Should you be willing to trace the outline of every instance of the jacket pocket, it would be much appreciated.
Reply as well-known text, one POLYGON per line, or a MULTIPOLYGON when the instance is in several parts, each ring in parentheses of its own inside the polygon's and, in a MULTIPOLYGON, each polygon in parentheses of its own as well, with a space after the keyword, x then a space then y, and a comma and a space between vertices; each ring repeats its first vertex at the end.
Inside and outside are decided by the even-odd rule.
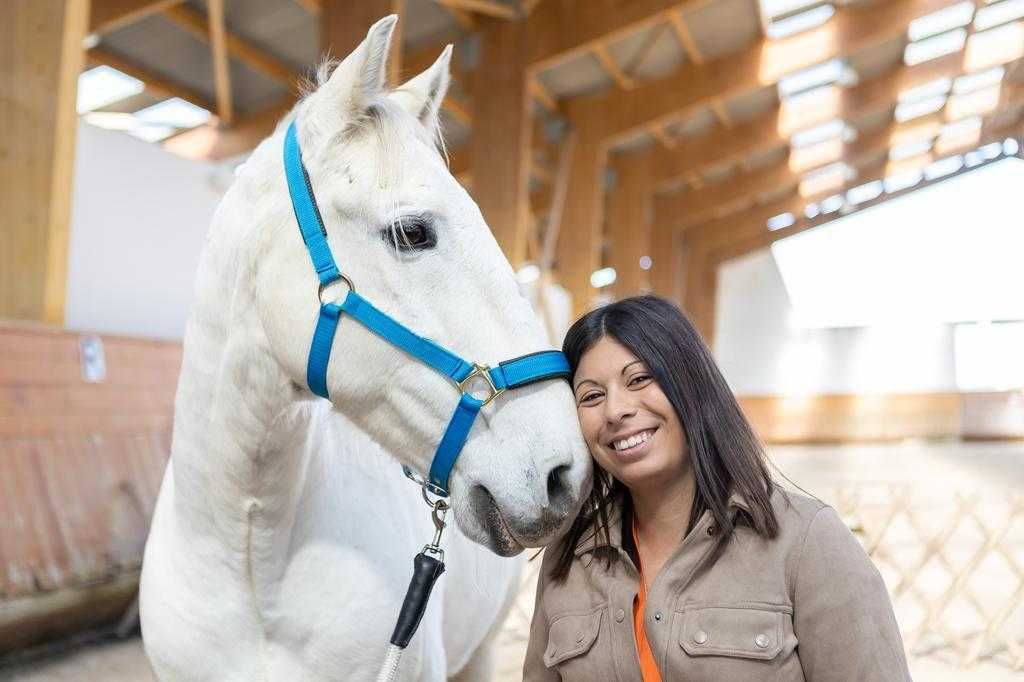
POLYGON ((774 659, 781 652, 784 642, 784 624, 790 618, 787 610, 780 607, 745 605, 739 606, 717 606, 687 608, 683 613, 683 621, 679 633, 679 644, 689 656, 720 656, 764 660, 774 659))
POLYGON ((590 612, 579 614, 568 614, 554 617, 549 625, 548 642, 543 657, 543 662, 548 668, 552 668, 565 661, 585 653, 592 647, 599 634, 602 613, 604 606, 590 612))

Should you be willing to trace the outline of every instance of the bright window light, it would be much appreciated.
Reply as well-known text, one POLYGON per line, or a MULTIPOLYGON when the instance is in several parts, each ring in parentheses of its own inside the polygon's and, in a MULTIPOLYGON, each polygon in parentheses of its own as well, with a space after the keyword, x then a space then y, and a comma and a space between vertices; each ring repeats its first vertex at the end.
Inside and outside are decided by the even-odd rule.
POLYGON ((102 65, 79 74, 77 90, 77 110, 79 114, 85 113, 108 105, 134 95, 141 93, 145 87, 142 81, 127 75, 109 66, 102 65))
POLYGON ((981 31, 1024 17, 1024 0, 1005 0, 979 9, 974 21, 974 29, 981 31))
POLYGON ((998 66, 993 68, 962 76, 956 79, 953 84, 952 90, 954 94, 965 94, 979 89, 996 85, 1002 82, 1005 72, 1005 67, 998 66))
POLYGON ((177 131, 175 127, 156 125, 148 125, 144 124, 134 129, 126 131, 131 135, 147 142, 153 143, 161 141, 169 137, 177 131))
POLYGON ((923 174, 926 180, 930 181, 944 177, 954 173, 962 169, 964 165, 964 161, 962 156, 957 155, 938 160, 924 168, 923 174))
POLYGON ((779 93, 781 97, 787 97, 810 90, 817 87, 837 82, 843 75, 845 65, 841 59, 833 59, 826 62, 796 72, 781 78, 778 84, 779 93))
POLYGON ((795 224, 795 216, 789 212, 788 212, 771 217, 767 222, 767 228, 772 231, 787 228, 795 224))
POLYGON ((797 148, 811 145, 835 137, 842 135, 846 132, 846 123, 841 119, 835 119, 826 123, 804 130, 794 133, 791 138, 791 146, 797 148))
POLYGON ((1016 22, 973 34, 967 42, 967 47, 964 62, 965 69, 972 72, 998 65, 1006 64, 1019 58, 1024 55, 1024 22, 1016 22))
POLYGON ((958 27, 966 26, 971 20, 974 14, 974 2, 970 0, 964 0, 946 8, 918 18, 911 22, 908 29, 908 37, 910 41, 916 41, 945 32, 958 27))
POLYGON ((919 170, 911 171, 897 174, 887 177, 883 182, 886 193, 892 194, 907 189, 916 185, 923 180, 923 173, 919 170))
POLYGON ((905 102, 901 102, 896 106, 895 117, 897 121, 903 122, 934 113, 942 109, 945 105, 947 99, 945 95, 940 95, 920 100, 905 102))
POLYGON ((907 142, 892 147, 889 152, 889 160, 895 162, 899 161, 926 153, 931 150, 933 142, 931 138, 927 138, 920 140, 907 142))
POLYGON ((1020 150, 1020 144, 1015 138, 1007 138, 1003 144, 1003 153, 1009 156, 1016 156, 1020 150))
POLYGON ((1024 345, 1024 322, 1012 322, 969 324, 957 324, 954 329, 954 357, 957 388, 962 391, 1003 391, 1024 387, 1024 353, 1020 352, 1024 345))
POLYGON ((772 20, 766 30, 766 36, 771 40, 779 39, 798 34, 824 24, 834 15, 835 11, 833 5, 827 4, 781 19, 772 20))
POLYGON ((590 278, 591 285, 595 288, 602 288, 612 284, 616 281, 617 274, 614 268, 606 267, 593 272, 590 278))
POLYGON ((171 98, 136 112, 135 116, 141 121, 147 124, 164 126, 181 129, 194 128, 207 122, 211 115, 209 111, 178 98, 171 98))
POLYGON ((987 160, 983 156, 977 149, 964 154, 965 166, 969 168, 973 168, 982 164, 987 160))
POLYGON ((963 50, 966 38, 966 30, 961 28, 930 38, 908 44, 905 49, 904 56, 904 62, 911 66, 963 50))
POLYGON ((952 79, 946 77, 942 77, 926 83, 922 85, 911 88, 900 93, 897 99, 901 102, 909 102, 948 94, 952 87, 952 79))
POLYGON ((89 112, 83 115, 83 120, 90 124, 104 129, 121 131, 148 142, 161 141, 176 132, 175 128, 163 125, 146 123, 142 121, 133 114, 116 112, 89 112))
POLYGON ((853 188, 848 191, 846 195, 846 199, 849 204, 855 205, 870 201, 878 197, 882 194, 884 187, 882 181, 873 181, 853 188))
MULTIPOLYGON (((1018 259, 1024 251, 1024 234, 1016 211, 1011 208, 1024 181, 1024 160, 1009 157, 938 184, 928 186, 837 219, 828 224, 776 242, 771 248, 797 318, 806 326, 823 327, 865 326, 889 321, 946 323, 979 320, 1024 320, 1024 272, 1018 259), (927 244, 927 257, 922 257, 922 244, 927 244)), ((1014 346, 1018 357, 1023 357, 1021 341, 1014 346)))

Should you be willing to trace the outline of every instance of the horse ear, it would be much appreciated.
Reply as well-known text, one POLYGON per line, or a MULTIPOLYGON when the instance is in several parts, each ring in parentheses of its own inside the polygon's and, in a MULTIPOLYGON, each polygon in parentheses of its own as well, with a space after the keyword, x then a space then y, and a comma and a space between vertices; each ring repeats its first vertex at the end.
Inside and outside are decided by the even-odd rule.
POLYGON ((414 116, 430 131, 436 130, 441 106, 450 84, 450 63, 453 47, 449 43, 432 65, 420 74, 411 79, 391 93, 392 97, 414 116))
POLYGON ((387 61, 391 39, 398 19, 397 15, 390 15, 379 20, 371 27, 362 43, 338 65, 323 88, 349 112, 359 112, 365 109, 372 100, 384 92, 387 74, 387 61))

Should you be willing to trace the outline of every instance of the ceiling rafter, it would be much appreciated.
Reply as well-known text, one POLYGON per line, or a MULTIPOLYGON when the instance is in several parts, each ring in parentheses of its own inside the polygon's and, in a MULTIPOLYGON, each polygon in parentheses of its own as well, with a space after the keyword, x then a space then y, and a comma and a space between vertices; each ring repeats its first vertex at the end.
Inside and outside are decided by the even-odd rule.
POLYGON ((159 98, 170 98, 177 97, 194 105, 211 111, 215 111, 215 104, 204 94, 194 89, 174 81, 170 78, 136 63, 129 59, 100 46, 88 49, 86 57, 91 64, 103 64, 111 67, 143 82, 150 93, 159 98))
POLYGON ((215 93, 217 106, 217 114, 222 124, 230 126, 234 119, 234 110, 230 74, 230 69, 224 11, 224 0, 208 0, 209 22, 209 39, 213 64, 215 93))
POLYGON ((434 0, 435 3, 444 7, 449 10, 454 10, 471 12, 498 19, 509 20, 514 20, 519 16, 515 9, 494 0, 434 0))
POLYGON ((91 0, 88 33, 106 33, 125 27, 142 19, 159 13, 184 1, 185 0, 91 0))

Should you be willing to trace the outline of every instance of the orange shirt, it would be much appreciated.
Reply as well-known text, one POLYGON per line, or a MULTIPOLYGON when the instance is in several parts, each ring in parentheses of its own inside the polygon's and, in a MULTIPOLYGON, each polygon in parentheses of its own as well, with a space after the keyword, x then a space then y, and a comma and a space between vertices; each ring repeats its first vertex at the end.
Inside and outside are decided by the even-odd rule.
MULTIPOLYGON (((640 576, 640 583, 637 596, 634 601, 633 608, 633 616, 636 644, 639 657, 641 675, 643 682, 661 682, 660 672, 657 667, 653 653, 647 640, 643 621, 643 617, 646 601, 647 585, 642 566, 639 560, 639 548, 637 554, 638 559, 637 566, 640 576)), ((634 547, 638 547, 635 519, 632 528, 634 547)))

